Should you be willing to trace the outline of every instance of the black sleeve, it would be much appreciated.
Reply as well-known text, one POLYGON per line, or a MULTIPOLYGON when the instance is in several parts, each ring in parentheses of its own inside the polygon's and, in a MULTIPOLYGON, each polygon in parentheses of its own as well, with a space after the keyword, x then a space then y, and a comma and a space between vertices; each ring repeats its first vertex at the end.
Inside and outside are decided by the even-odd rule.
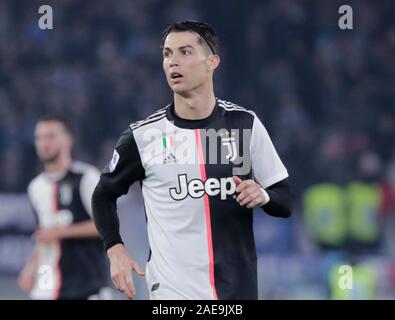
POLYGON ((104 189, 100 181, 94 191, 92 197, 93 219, 95 223, 97 229, 102 239, 104 244, 105 250, 107 250, 114 245, 118 243, 123 243, 119 231, 119 222, 117 212, 116 203, 117 197, 104 189))
POLYGON ((291 189, 288 178, 280 181, 272 185, 265 189, 269 196, 270 200, 267 204, 261 207, 266 213, 272 216, 279 217, 287 218, 291 216, 292 210, 293 195, 291 189))
POLYGON ((108 164, 102 173, 99 182, 94 191, 92 197, 92 202, 93 218, 97 229, 103 241, 106 250, 118 243, 123 243, 119 231, 119 222, 117 214, 116 202, 118 197, 127 193, 131 184, 136 181, 141 180, 146 176, 141 161, 138 149, 131 129, 127 129, 121 136, 115 148, 112 160, 108 164))
POLYGON ((131 184, 136 181, 141 180, 145 177, 145 172, 141 160, 138 148, 132 130, 129 128, 123 132, 116 145, 112 158, 103 171, 100 178, 100 183, 102 184, 103 188, 109 191, 118 197, 127 193, 131 184))

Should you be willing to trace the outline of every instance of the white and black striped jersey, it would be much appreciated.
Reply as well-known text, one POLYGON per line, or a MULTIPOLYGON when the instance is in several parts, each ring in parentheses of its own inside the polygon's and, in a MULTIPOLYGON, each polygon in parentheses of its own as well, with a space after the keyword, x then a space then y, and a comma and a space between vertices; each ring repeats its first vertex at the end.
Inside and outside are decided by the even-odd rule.
MULTIPOLYGON (((97 292, 108 284, 108 268, 102 242, 98 239, 83 239, 75 238, 39 244, 39 259, 35 283, 30 296, 34 299, 81 299, 97 292)), ((39 228, 56 227, 64 227, 91 219, 91 197, 94 189, 99 179, 100 173, 95 167, 81 162, 74 162, 67 173, 62 176, 52 176, 46 173, 42 173, 32 180, 28 187, 28 195, 37 219, 39 228)))
MULTIPOLYGON (((101 175, 99 186, 106 192, 116 197, 126 193, 133 182, 140 181, 145 205, 149 243, 151 251, 145 272, 151 299, 257 299, 257 266, 253 227, 253 210, 239 205, 235 199, 235 184, 231 177, 236 174, 243 180, 252 178, 264 188, 268 187, 289 177, 287 171, 279 157, 265 128, 255 113, 231 103, 218 99, 210 117, 200 120, 187 120, 179 118, 175 113, 173 104, 161 109, 144 120, 133 123, 121 136, 115 148, 112 159, 101 175)), ((103 232, 102 236, 107 247, 117 241, 117 235, 103 232)))

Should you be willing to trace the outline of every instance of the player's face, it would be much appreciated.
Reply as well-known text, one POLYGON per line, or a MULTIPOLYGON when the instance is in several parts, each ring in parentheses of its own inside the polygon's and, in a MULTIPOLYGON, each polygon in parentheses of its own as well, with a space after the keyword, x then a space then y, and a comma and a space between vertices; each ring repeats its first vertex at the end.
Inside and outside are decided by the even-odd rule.
POLYGON ((38 123, 36 127, 35 134, 35 143, 37 154, 40 160, 45 163, 53 162, 57 160, 63 152, 70 152, 71 143, 71 139, 69 135, 66 131, 62 123, 55 121, 44 121, 38 123))
POLYGON ((199 36, 196 32, 174 32, 169 34, 164 41, 163 50, 163 67, 169 85, 174 92, 183 95, 195 90, 203 85, 212 78, 212 71, 209 60, 210 56, 202 45, 198 42, 199 36))

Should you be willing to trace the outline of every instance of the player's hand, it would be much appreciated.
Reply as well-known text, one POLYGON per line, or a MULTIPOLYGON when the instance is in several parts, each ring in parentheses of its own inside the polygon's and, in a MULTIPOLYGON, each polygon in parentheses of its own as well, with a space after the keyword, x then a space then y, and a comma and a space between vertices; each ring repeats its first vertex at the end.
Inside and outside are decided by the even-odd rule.
POLYGON ((33 289, 35 278, 35 272, 36 274, 35 265, 32 263, 27 263, 20 273, 18 279, 18 284, 21 289, 25 292, 28 293, 33 289))
POLYGON ((248 208, 252 208, 258 205, 262 205, 268 201, 267 195, 263 191, 260 185, 255 182, 254 180, 250 179, 242 181, 237 175, 232 177, 236 185, 236 192, 240 194, 237 196, 236 200, 241 206, 245 206, 248 208))
POLYGON ((56 227, 51 227, 49 228, 41 228, 36 231, 33 235, 34 239, 39 242, 49 242, 61 239, 63 238, 64 234, 63 235, 64 228, 56 227))
POLYGON ((136 293, 136 290, 132 275, 132 272, 135 271, 138 275, 142 276, 146 275, 142 269, 135 260, 132 259, 122 244, 117 244, 107 250, 108 258, 109 256, 110 264, 111 278, 115 286, 118 290, 126 295, 129 299, 133 299, 136 293))

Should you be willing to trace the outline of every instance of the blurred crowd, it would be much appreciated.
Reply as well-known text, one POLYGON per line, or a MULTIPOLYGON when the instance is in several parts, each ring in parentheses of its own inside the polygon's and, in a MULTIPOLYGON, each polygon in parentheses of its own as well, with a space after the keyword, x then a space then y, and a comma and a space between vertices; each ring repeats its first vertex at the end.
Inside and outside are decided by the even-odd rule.
POLYGON ((394 90, 395 62, 395 24, 391 1, 350 1, 354 14, 354 30, 341 31, 338 27, 340 1, 194 1, 127 0, 94 2, 66 0, 51 2, 54 14, 54 30, 40 30, 37 25, 39 1, 21 1, 0 2, 0 176, 0 191, 20 192, 25 190, 28 181, 38 170, 34 150, 33 129, 38 117, 48 112, 63 112, 73 121, 76 136, 75 151, 76 157, 103 167, 109 156, 115 139, 130 122, 140 119, 171 101, 171 94, 164 77, 161 65, 161 32, 168 23, 182 19, 201 19, 212 23, 220 35, 222 63, 216 79, 216 92, 218 96, 255 110, 262 118, 290 172, 297 193, 301 194, 305 187, 322 180, 340 183, 369 176, 383 181, 395 165, 395 94, 394 90))
POLYGON ((33 129, 38 117, 49 112, 65 113, 73 122, 76 136, 75 151, 76 157, 103 167, 109 156, 115 139, 130 122, 140 119, 171 101, 171 94, 164 77, 161 65, 161 32, 168 23, 182 19, 201 19, 212 23, 220 35, 222 64, 216 78, 216 92, 218 96, 255 110, 262 118, 291 174, 297 194, 313 183, 324 180, 342 183, 368 175, 383 181, 395 165, 395 150, 393 140, 395 128, 395 94, 394 90, 395 60, 395 27, 391 0, 350 2, 354 12, 354 29, 343 31, 337 27, 339 1, 195 1, 125 0, 95 2, 66 0, 53 2, 54 30, 40 30, 37 25, 39 1, 21 1, 0 2, 0 175, 0 191, 21 192, 38 169, 34 151, 33 129))
MULTIPOLYGON (((338 9, 344 1, 312 0, 251 1, 229 0, 141 0, 93 1, 59 0, 55 1, 1 0, 0 8, 0 193, 24 193, 29 181, 41 170, 34 151, 34 127, 38 118, 47 113, 62 113, 72 120, 75 138, 74 156, 102 169, 112 154, 112 149, 120 133, 132 122, 141 119, 172 101, 172 95, 162 71, 161 34, 167 23, 185 19, 202 20, 212 24, 220 36, 221 65, 215 77, 216 96, 254 110, 260 117, 270 133, 280 155, 289 170, 299 213, 302 206, 314 208, 314 199, 306 200, 314 187, 329 184, 335 188, 347 188, 352 183, 376 184, 379 195, 377 214, 395 216, 395 14, 391 0, 368 1, 364 0, 347 1, 353 9, 353 30, 340 30, 338 9), (38 7, 49 3, 53 9, 53 30, 39 30, 38 25, 38 7)), ((257 234, 258 250, 260 238, 270 235, 269 226, 267 233, 257 234)), ((281 247, 281 241, 292 241, 283 237, 277 244, 281 247)), ((298 243, 303 248, 303 239, 298 243)))

